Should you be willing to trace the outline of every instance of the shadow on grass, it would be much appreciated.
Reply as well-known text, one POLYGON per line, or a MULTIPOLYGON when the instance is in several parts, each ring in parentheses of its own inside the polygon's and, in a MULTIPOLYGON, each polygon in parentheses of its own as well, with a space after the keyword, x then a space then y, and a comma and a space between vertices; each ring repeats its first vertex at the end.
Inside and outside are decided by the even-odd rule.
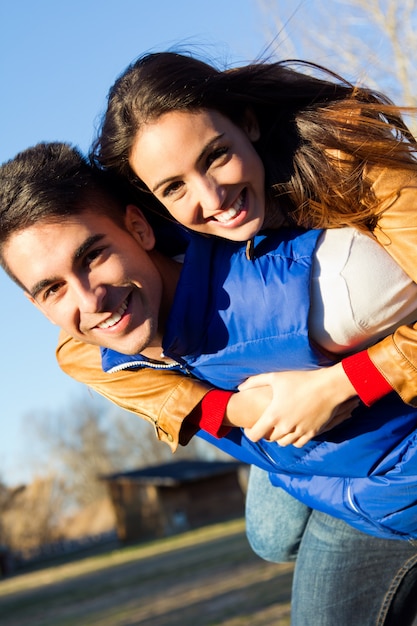
POLYGON ((276 605, 278 613, 280 605, 288 613, 292 568, 264 562, 251 552, 243 531, 239 531, 225 536, 220 536, 188 546, 170 548, 168 543, 161 544, 161 551, 151 556, 132 555, 132 560, 118 564, 112 563, 112 555, 103 560, 99 569, 61 580, 54 579, 54 569, 50 568, 50 580, 37 587, 12 592, 0 598, 0 621, 11 626, 51 626, 92 625, 109 626, 133 624, 151 626, 205 626, 211 624, 227 624, 229 619, 238 619, 237 624, 280 624, 276 621, 257 622, 254 618, 257 613, 276 605))

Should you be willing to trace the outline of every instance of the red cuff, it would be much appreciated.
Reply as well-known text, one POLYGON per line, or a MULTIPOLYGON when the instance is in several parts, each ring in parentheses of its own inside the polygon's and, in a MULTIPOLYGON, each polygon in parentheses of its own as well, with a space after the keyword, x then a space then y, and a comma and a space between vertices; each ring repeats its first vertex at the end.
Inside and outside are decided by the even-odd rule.
POLYGON ((230 430, 230 428, 222 425, 228 402, 233 392, 218 390, 212 390, 207 393, 199 404, 190 415, 188 419, 195 425, 217 438, 223 438, 230 430))
POLYGON ((345 372, 360 398, 366 406, 370 406, 378 400, 394 390, 375 366, 369 356, 367 351, 363 351, 342 360, 342 365, 345 372))

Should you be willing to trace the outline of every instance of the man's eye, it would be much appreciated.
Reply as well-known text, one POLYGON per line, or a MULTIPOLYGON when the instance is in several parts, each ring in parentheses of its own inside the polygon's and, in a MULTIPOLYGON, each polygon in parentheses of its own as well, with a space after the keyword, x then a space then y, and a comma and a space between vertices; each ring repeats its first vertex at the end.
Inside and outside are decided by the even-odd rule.
POLYGON ((98 249, 91 250, 85 255, 84 260, 85 265, 89 265, 93 262, 100 256, 104 249, 105 248, 96 248, 98 249))
POLYGON ((42 296, 42 300, 47 300, 47 299, 52 297, 57 294, 60 288, 60 284, 55 284, 50 286, 43 292, 42 296))

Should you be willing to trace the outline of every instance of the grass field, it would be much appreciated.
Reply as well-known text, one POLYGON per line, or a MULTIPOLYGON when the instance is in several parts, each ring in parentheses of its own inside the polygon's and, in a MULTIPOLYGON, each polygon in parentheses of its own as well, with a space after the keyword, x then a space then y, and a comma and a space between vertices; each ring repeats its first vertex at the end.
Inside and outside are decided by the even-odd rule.
POLYGON ((245 537, 243 519, 227 523, 207 527, 155 542, 127 547, 30 572, 23 573, 0 581, 0 623, 5 626, 122 626, 132 625, 155 626, 289 626, 289 621, 292 566, 267 563, 256 556, 249 547, 245 537))

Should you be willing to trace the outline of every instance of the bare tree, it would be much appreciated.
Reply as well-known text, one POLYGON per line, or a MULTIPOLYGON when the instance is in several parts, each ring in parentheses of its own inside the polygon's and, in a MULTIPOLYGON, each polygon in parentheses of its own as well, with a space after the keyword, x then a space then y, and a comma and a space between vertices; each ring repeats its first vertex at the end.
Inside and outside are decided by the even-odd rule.
POLYGON ((417 106, 417 92, 416 88, 417 72, 414 56, 417 49, 417 0, 316 0, 305 0, 284 3, 279 0, 257 0, 265 15, 267 40, 274 43, 267 49, 280 58, 302 58, 327 66, 354 82, 361 82, 387 93, 399 106, 417 106))
POLYGON ((106 496, 105 484, 100 480, 100 476, 114 472, 130 470, 145 466, 168 462, 174 458, 224 458, 226 456, 207 443, 195 438, 185 447, 180 446, 174 457, 169 447, 157 439, 152 426, 131 413, 119 409, 95 394, 75 400, 65 411, 31 416, 31 438, 42 445, 42 455, 45 460, 43 469, 40 465, 39 452, 36 461, 36 471, 59 476, 66 493, 65 514, 73 508, 81 508, 106 496))
POLYGON ((27 421, 32 427, 27 429, 33 452, 38 454, 34 478, 30 484, 12 489, 0 483, 0 554, 5 545, 12 552, 28 557, 44 545, 82 531, 87 533, 97 526, 97 518, 101 515, 108 496, 106 483, 99 479, 102 475, 170 461, 177 457, 222 458, 226 456, 205 442, 196 438, 186 447, 181 447, 174 458, 168 446, 157 440, 152 426, 130 413, 118 409, 94 394, 74 401, 66 411, 33 415, 27 421), (39 461, 40 457, 45 460, 42 465, 39 461))
POLYGON ((25 555, 36 549, 43 544, 56 540, 59 536, 59 525, 64 494, 60 480, 53 476, 47 476, 40 478, 35 478, 29 486, 12 489, 2 489, 2 513, 1 517, 2 525, 2 544, 6 546, 13 551, 25 555))
POLYGON ((8 512, 14 508, 16 500, 25 489, 25 486, 21 485, 13 488, 7 487, 0 479, 0 546, 9 545, 10 533, 6 521, 8 512))

